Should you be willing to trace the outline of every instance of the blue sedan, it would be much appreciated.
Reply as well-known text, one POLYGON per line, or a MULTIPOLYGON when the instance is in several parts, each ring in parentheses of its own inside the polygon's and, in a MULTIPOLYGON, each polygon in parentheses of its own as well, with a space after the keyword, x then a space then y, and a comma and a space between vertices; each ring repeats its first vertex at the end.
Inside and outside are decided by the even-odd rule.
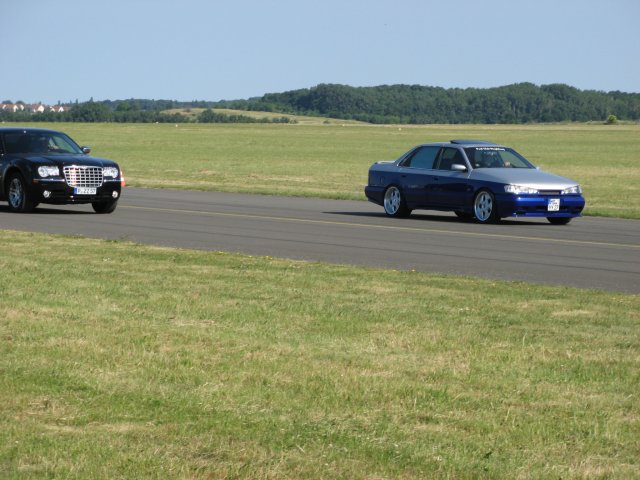
POLYGON ((580 185, 572 180, 539 170, 521 155, 511 148, 489 142, 469 140, 453 140, 449 142, 418 145, 394 161, 380 161, 370 167, 365 194, 370 201, 384 207, 386 214, 393 217, 406 217, 415 209, 452 211, 462 219, 474 219, 480 223, 494 223, 505 217, 546 217, 551 224, 568 224, 572 218, 580 216, 585 204, 580 185))

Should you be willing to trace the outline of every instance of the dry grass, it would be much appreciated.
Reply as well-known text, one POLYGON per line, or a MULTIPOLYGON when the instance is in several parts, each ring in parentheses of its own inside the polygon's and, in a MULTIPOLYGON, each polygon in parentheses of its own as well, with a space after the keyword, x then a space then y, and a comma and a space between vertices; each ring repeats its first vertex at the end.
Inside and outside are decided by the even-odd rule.
POLYGON ((0 303, 0 477, 5 478, 459 478, 640 478, 640 411, 637 400, 640 368, 640 297, 570 289, 288 261, 211 252, 182 251, 113 242, 2 232, 0 303))

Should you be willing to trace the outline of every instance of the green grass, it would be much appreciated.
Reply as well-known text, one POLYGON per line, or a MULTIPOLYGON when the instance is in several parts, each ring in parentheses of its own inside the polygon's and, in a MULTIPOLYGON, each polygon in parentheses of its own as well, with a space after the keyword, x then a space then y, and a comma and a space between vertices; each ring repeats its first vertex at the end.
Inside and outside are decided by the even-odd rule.
POLYGON ((136 124, 52 124, 51 127, 66 131, 80 143, 92 145, 96 155, 116 159, 123 166, 129 186, 210 190, 347 199, 364 199, 363 188, 367 181, 367 170, 373 161, 396 158, 415 144, 462 138, 486 139, 512 146, 542 168, 575 179, 583 185, 587 203, 586 214, 640 219, 640 125, 602 125, 596 124, 496 126, 386 126, 335 124, 262 125, 136 124))
POLYGON ((0 299, 0 478, 164 478, 368 478, 543 478, 640 478, 640 297, 592 291, 290 261, 215 252, 184 251, 113 242, 0 231, 0 299))

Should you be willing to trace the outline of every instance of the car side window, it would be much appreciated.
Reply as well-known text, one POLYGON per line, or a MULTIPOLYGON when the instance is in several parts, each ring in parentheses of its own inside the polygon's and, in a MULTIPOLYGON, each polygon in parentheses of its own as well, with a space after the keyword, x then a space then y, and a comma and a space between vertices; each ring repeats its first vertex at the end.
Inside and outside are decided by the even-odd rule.
POLYGON ((438 162, 436 169, 441 170, 451 170, 452 164, 458 164, 465 165, 465 162, 461 153, 459 149, 453 148, 444 148, 438 162))
POLYGON ((402 166, 414 168, 427 169, 433 169, 434 161, 436 158, 440 147, 434 146, 425 146, 419 148, 404 162, 402 166))

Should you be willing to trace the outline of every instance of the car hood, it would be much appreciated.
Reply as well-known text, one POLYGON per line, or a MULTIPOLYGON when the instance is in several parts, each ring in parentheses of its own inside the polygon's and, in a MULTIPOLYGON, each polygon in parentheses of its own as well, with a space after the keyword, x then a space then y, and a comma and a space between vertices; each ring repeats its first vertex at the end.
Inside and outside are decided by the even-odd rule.
POLYGON ((50 165, 54 164, 61 167, 73 165, 80 165, 101 167, 112 166, 117 166, 116 163, 110 160, 89 156, 82 154, 57 154, 55 155, 30 155, 23 157, 27 160, 36 164, 50 165))
POLYGON ((517 185, 527 187, 534 188, 538 190, 562 190, 579 184, 576 181, 550 173, 535 169, 494 168, 496 169, 475 169, 469 175, 470 179, 492 182, 517 185))

